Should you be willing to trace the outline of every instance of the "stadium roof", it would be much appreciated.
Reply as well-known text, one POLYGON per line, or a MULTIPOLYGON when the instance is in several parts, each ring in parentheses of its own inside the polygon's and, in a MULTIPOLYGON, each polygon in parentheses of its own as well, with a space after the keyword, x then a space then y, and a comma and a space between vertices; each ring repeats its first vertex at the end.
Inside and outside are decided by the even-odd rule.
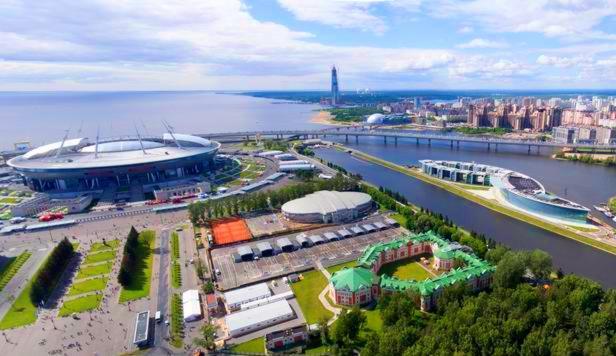
POLYGON ((190 157, 218 150, 220 143, 207 140, 197 136, 178 134, 173 134, 179 142, 184 142, 185 146, 179 147, 166 136, 155 138, 142 139, 140 143, 138 138, 127 137, 99 142, 98 147, 98 154, 94 154, 97 146, 86 138, 67 139, 63 142, 57 142, 36 148, 23 155, 14 158, 8 161, 9 165, 17 169, 44 169, 59 170, 97 168, 127 166, 138 164, 152 164, 190 157), (141 148, 142 143, 145 153, 141 148), (59 155, 60 146, 62 148, 59 155))
POLYGON ((378 283, 379 278, 370 270, 360 267, 356 267, 352 268, 344 268, 334 273, 331 278, 331 282, 336 290, 347 290, 353 292, 366 288, 370 288, 374 284, 378 283))
POLYGON ((338 211, 349 209, 355 209, 359 206, 369 203, 372 199, 368 194, 357 192, 319 191, 314 193, 306 195, 305 197, 293 200, 286 203, 282 206, 282 210, 287 213, 296 214, 309 214, 318 213, 323 215, 332 213, 338 211))

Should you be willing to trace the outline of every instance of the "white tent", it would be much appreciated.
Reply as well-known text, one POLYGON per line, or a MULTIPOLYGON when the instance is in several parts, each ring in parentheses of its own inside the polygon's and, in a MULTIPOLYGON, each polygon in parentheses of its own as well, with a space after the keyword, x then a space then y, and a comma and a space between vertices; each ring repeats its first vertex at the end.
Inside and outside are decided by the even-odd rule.
POLYGON ((185 322, 195 321, 202 318, 202 314, 199 294, 197 290, 189 290, 184 292, 182 296, 183 308, 183 317, 185 322))

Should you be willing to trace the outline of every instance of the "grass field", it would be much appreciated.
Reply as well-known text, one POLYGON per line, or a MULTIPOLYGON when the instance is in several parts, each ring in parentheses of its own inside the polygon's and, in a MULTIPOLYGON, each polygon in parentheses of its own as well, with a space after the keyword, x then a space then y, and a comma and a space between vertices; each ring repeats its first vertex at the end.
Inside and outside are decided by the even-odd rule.
POLYGON ((302 273, 303 277, 301 281, 291 284, 291 287, 294 293, 308 324, 318 323, 319 320, 324 317, 328 319, 332 317, 333 313, 325 309, 318 299, 318 296, 327 285, 328 282, 324 275, 318 270, 312 270, 307 272, 302 273))
POLYGON ((101 275, 110 274, 112 267, 112 262, 110 261, 108 262, 94 265, 82 266, 78 272, 76 279, 81 279, 94 276, 101 275))
POLYGON ((139 261, 138 262, 137 272, 132 280, 130 285, 122 288, 119 299, 120 304, 121 303, 142 298, 149 296, 150 292, 153 255, 152 251, 155 243, 155 233, 151 230, 146 230, 141 232, 139 238, 140 242, 138 250, 139 261))
POLYGON ((612 254, 616 254, 616 247, 584 236, 571 230, 535 217, 506 207, 500 204, 471 193, 453 184, 449 184, 438 179, 417 171, 409 169, 391 162, 354 150, 354 157, 368 161, 423 181, 436 186, 471 201, 510 217, 541 228, 554 233, 560 236, 566 237, 602 250, 612 254))
POLYGON ((331 266, 327 268, 326 268, 329 273, 332 274, 344 268, 349 268, 357 266, 357 261, 355 260, 353 260, 348 262, 336 265, 331 266))
POLYGON ((86 296, 77 298, 65 302, 59 311, 59 316, 63 317, 71 315, 73 313, 79 313, 85 311, 94 309, 98 307, 102 299, 102 295, 98 294, 93 294, 86 296))
MULTIPOLYGON (((36 310, 36 306, 31 302, 30 295, 32 288, 32 284, 36 277, 40 272, 41 269, 47 262, 49 255, 34 274, 20 294, 16 298, 8 311, 0 322, 0 330, 3 330, 28 325, 33 323, 37 320, 36 310)), ((76 250, 79 244, 73 244, 76 250)))
POLYGON ((1 197, 0 199, 0 203, 7 204, 15 204, 19 203, 22 199, 17 197, 1 197))
POLYGON ((416 280, 421 281, 423 280, 434 277, 422 267, 420 266, 418 262, 409 259, 405 259, 386 264, 381 267, 378 274, 384 274, 391 275, 403 280, 416 280))
POLYGON ((5 287, 28 259, 32 255, 27 250, 16 257, 12 257, 10 261, 5 264, 0 272, 0 291, 2 291, 5 287))
POLYGON ((100 242, 93 243, 90 249, 90 252, 94 252, 106 250, 115 249, 119 246, 120 242, 119 240, 113 240, 109 241, 106 241, 106 243, 100 242))
POLYGON ((381 317, 380 312, 377 308, 372 310, 363 310, 366 316, 366 320, 365 327, 369 329, 377 332, 381 330, 383 326, 383 322, 381 317))
POLYGON ((73 283, 67 295, 70 296, 82 294, 90 292, 104 290, 106 286, 107 281, 107 277, 97 277, 99 278, 94 278, 87 280, 79 282, 73 283))
POLYGON ((258 353, 265 354, 265 343, 263 337, 257 337, 257 338, 235 345, 231 349, 232 352, 243 353, 258 353))
POLYGON ((0 323, 0 330, 3 330, 28 325, 34 323, 36 320, 36 308, 32 303, 30 299, 30 292, 32 285, 30 282, 15 300, 6 314, 0 323))
POLYGON ((106 250, 108 251, 104 251, 95 253, 89 253, 86 257, 84 263, 85 264, 95 263, 102 262, 112 260, 115 258, 116 252, 113 250, 106 250))

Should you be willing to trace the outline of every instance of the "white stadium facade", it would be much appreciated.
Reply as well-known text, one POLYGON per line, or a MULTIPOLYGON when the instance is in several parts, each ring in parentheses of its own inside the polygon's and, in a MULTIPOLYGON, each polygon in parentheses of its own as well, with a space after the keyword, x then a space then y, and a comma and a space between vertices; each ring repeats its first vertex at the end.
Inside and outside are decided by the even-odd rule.
POLYGON ((362 217, 372 210, 374 204, 369 194, 358 192, 318 191, 301 198, 293 200, 283 204, 282 209, 283 214, 289 219, 297 222, 308 223, 340 223, 347 222, 362 217))
POLYGON ((200 174, 210 167, 216 154, 220 147, 220 143, 196 136, 169 132, 159 137, 127 137, 96 140, 94 143, 87 138, 67 139, 35 148, 23 155, 13 158, 6 163, 23 177, 25 184, 35 191, 83 191, 101 189, 114 185, 119 187, 129 186, 134 182, 145 184, 152 184, 200 174))

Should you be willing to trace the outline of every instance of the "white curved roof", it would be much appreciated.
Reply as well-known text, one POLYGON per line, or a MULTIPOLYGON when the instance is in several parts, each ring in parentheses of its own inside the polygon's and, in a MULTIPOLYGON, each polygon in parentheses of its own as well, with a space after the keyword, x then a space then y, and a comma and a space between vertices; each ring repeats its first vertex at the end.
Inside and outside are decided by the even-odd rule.
MULTIPOLYGON (((161 143, 152 141, 142 141, 140 145, 140 142, 137 140, 128 140, 124 141, 115 141, 109 142, 99 143, 98 148, 98 153, 109 152, 115 152, 136 151, 141 150, 141 145, 142 143, 144 149, 149 149, 153 148, 164 147, 165 145, 161 143)), ((90 145, 83 148, 79 151, 81 152, 94 153, 96 150, 96 145, 90 145)))
POLYGON ((41 157, 50 156, 56 154, 58 150, 61 146, 63 152, 87 144, 88 140, 87 138, 75 138, 65 140, 63 146, 61 141, 41 146, 38 147, 29 151, 23 155, 23 158, 28 159, 32 159, 41 157))
POLYGON ((367 118, 366 122, 370 124, 382 123, 384 120, 384 118, 385 116, 381 114, 376 113, 371 115, 367 118))
POLYGON ((172 135, 168 133, 164 133, 162 138, 166 141, 174 141, 174 138, 181 143, 183 141, 188 142, 206 147, 210 146, 211 145, 211 141, 207 139, 197 136, 185 134, 182 134, 174 133, 172 137, 172 135))
POLYGON ((314 193, 306 195, 305 197, 293 200, 283 204, 282 211, 291 214, 313 214, 317 213, 323 215, 347 209, 354 209, 361 205, 368 203, 372 200, 369 194, 358 192, 319 191, 314 193))

